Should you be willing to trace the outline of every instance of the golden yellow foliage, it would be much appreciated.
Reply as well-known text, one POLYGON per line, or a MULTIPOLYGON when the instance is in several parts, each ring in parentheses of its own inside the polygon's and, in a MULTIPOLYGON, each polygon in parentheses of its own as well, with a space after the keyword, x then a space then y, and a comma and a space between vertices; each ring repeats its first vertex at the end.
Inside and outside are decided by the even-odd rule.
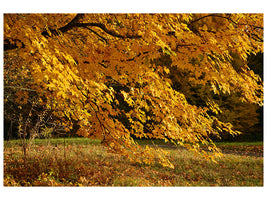
MULTIPOLYGON (((229 125, 221 122, 207 114, 208 109, 189 104, 181 91, 173 89, 172 81, 165 76, 171 73, 171 68, 178 68, 181 74, 185 73, 190 74, 189 82, 193 85, 199 84, 210 88, 215 94, 228 93, 240 93, 244 101, 261 104, 263 100, 263 86, 261 80, 246 64, 247 55, 263 51, 263 14, 76 14, 4 14, 4 31, 5 51, 17 53, 26 63, 33 81, 30 87, 46 98, 46 106, 55 110, 54 114, 71 128, 73 120, 77 121, 80 128, 77 133, 87 137, 94 136, 103 139, 104 143, 112 149, 128 157, 132 160, 149 164, 156 161, 165 166, 173 166, 168 160, 165 152, 149 147, 143 148, 135 143, 132 137, 160 139, 184 146, 196 152, 201 152, 198 144, 210 145, 210 152, 202 153, 206 158, 213 158, 221 154, 209 138, 209 134, 218 134, 222 128, 232 134, 236 134, 229 125), (162 55, 168 55, 171 60, 171 65, 152 63, 162 55), (233 53, 238 54, 243 64, 236 68, 231 65, 233 53), (123 122, 122 115, 127 122, 123 122)), ((215 112, 221 112, 214 102, 210 101, 207 106, 215 112)), ((25 103, 21 98, 22 93, 17 92, 17 103, 25 103)), ((13 56, 10 52, 6 58, 13 56)), ((18 60, 17 67, 21 66, 18 60)))

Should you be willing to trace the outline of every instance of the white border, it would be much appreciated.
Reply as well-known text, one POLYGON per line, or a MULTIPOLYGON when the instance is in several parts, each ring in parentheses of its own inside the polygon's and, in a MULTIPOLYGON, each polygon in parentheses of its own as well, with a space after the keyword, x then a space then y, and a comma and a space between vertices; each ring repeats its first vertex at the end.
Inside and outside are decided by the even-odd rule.
MULTIPOLYGON (((90 1, 82 0, 47 0, 43 1, 33 0, 3 0, 0 5, 1 14, 1 34, 3 37, 3 13, 138 13, 186 13, 190 12, 195 13, 219 13, 223 12, 232 13, 264 13, 264 6, 265 4, 263 0, 226 0, 222 1, 210 0, 166 0, 162 1, 154 0, 136 0, 132 1, 120 0, 107 0, 103 1, 99 0, 90 1)), ((265 187, 203 187, 152 187, 133 188, 119 187, 115 188, 107 187, 93 187, 79 188, 69 187, 53 188, 55 187, 43 188, 39 187, 35 188, 27 188, 23 187, 15 188, 9 188, 3 187, 3 134, 0 141, 1 159, 0 163, 1 167, 0 186, 0 196, 10 200, 17 199, 73 199, 81 198, 92 199, 117 199, 115 200, 126 199, 159 199, 163 200, 180 199, 203 199, 207 200, 212 199, 220 200, 233 199, 262 199, 263 196, 267 196, 265 187)), ((1 69, 0 97, 3 101, 3 67, 1 69)), ((3 102, 0 105, 1 115, 0 124, 3 133, 3 102)), ((3 38, 0 43, 2 56, 3 54, 3 38)), ((3 55, 1 58, 1 65, 3 66, 3 55)), ((264 81, 267 78, 264 72, 264 81)), ((263 165, 266 166, 266 160, 263 165)), ((264 120, 266 118, 264 112, 264 120)))
POLYGON ((1 6, 4 13, 37 13, 35 12, 44 13, 83 13, 156 13, 189 13, 187 12, 196 13, 219 13, 224 12, 233 13, 237 12, 254 13, 264 13, 264 0, 225 0, 221 1, 211 0, 145 0, 136 0, 132 1, 122 0, 56 0, 47 0, 43 1, 33 0, 6 0, 1 2, 1 6))

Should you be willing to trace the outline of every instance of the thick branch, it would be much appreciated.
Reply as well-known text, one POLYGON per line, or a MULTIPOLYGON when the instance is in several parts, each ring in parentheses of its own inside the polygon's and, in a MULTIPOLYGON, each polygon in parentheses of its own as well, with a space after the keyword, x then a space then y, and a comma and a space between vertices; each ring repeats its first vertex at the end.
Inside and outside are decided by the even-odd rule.
MULTIPOLYGON (((122 35, 118 33, 113 30, 109 30, 104 24, 100 23, 79 23, 79 21, 83 16, 83 14, 77 14, 73 20, 66 25, 58 29, 49 29, 52 35, 58 35, 60 31, 61 32, 64 33, 76 27, 87 28, 88 30, 88 27, 97 27, 101 29, 106 33, 114 37, 125 39, 127 38, 132 39, 137 38, 141 38, 141 36, 139 35, 129 35, 131 34, 122 35)), ((48 31, 46 30, 42 32, 42 34, 43 36, 48 37, 49 35, 48 31)), ((95 34, 97 33, 95 32, 94 32, 95 34)), ((98 36, 100 35, 98 34, 97 34, 98 36)), ((102 38, 103 40, 103 37, 102 38)))
POLYGON ((77 14, 68 24, 58 29, 60 30, 60 31, 64 33, 65 32, 66 32, 71 29, 73 28, 74 24, 79 22, 79 20, 83 18, 84 14, 77 14))
POLYGON ((97 27, 101 29, 106 33, 114 37, 125 39, 127 38, 131 39, 140 38, 142 37, 139 35, 134 35, 126 34, 125 36, 118 33, 113 30, 111 30, 107 29, 107 28, 104 24, 100 23, 75 23, 74 25, 73 23, 74 27, 85 27, 83 28, 90 27, 97 27))

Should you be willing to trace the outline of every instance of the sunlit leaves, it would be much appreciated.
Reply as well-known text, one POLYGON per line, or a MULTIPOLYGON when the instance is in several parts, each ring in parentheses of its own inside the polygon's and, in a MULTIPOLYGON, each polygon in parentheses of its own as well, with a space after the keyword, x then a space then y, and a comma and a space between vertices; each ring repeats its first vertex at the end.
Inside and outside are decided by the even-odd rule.
MULTIPOLYGON (((262 104, 263 98, 263 87, 261 79, 249 69, 246 61, 247 55, 263 51, 262 38, 262 24, 263 16, 258 14, 129 14, 9 14, 4 17, 4 38, 12 44, 16 44, 18 54, 24 61, 16 61, 17 66, 27 66, 27 71, 23 69, 24 74, 33 78, 30 87, 45 98, 45 105, 67 126, 72 127, 75 120, 79 126, 78 134, 87 137, 95 136, 102 139, 104 144, 135 161, 148 163, 158 162, 165 166, 173 167, 163 152, 149 148, 143 148, 135 144, 132 136, 139 138, 155 138, 182 145, 195 152, 200 152, 199 144, 210 145, 210 154, 202 153, 207 159, 212 159, 220 154, 210 139, 211 134, 218 135, 222 131, 226 131, 232 134, 237 134, 230 124, 221 122, 216 118, 208 115, 208 110, 218 115, 221 111, 215 102, 207 98, 204 106, 197 107, 188 103, 184 95, 193 87, 203 87, 202 96, 209 90, 216 95, 238 93, 241 100, 253 103, 262 104), (233 64, 234 56, 240 60, 237 65, 233 64), (174 88, 175 81, 183 86, 174 88), (160 59, 165 56, 166 60, 161 63, 160 59)), ((27 102, 27 94, 19 90, 15 95, 17 104, 23 104, 27 102)), ((12 59, 13 56, 11 52, 5 59, 12 59)))

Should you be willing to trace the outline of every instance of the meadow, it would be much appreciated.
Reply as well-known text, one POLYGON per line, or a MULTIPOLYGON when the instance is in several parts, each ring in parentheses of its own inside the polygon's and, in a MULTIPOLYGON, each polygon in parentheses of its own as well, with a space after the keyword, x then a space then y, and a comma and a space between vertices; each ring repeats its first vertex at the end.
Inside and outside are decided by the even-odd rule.
MULTIPOLYGON (((174 169, 166 168, 159 165, 149 165, 133 163, 121 156, 116 154, 110 153, 101 145, 99 140, 95 140, 84 138, 60 138, 56 139, 36 139, 28 145, 26 157, 24 156, 20 140, 4 141, 4 186, 263 186, 263 142, 249 143, 216 143, 226 154, 215 163, 205 160, 182 148, 171 148, 158 142, 158 144, 167 149, 170 153, 169 157, 174 165, 174 169)), ((149 144, 149 141, 142 141, 143 144, 149 144)))

